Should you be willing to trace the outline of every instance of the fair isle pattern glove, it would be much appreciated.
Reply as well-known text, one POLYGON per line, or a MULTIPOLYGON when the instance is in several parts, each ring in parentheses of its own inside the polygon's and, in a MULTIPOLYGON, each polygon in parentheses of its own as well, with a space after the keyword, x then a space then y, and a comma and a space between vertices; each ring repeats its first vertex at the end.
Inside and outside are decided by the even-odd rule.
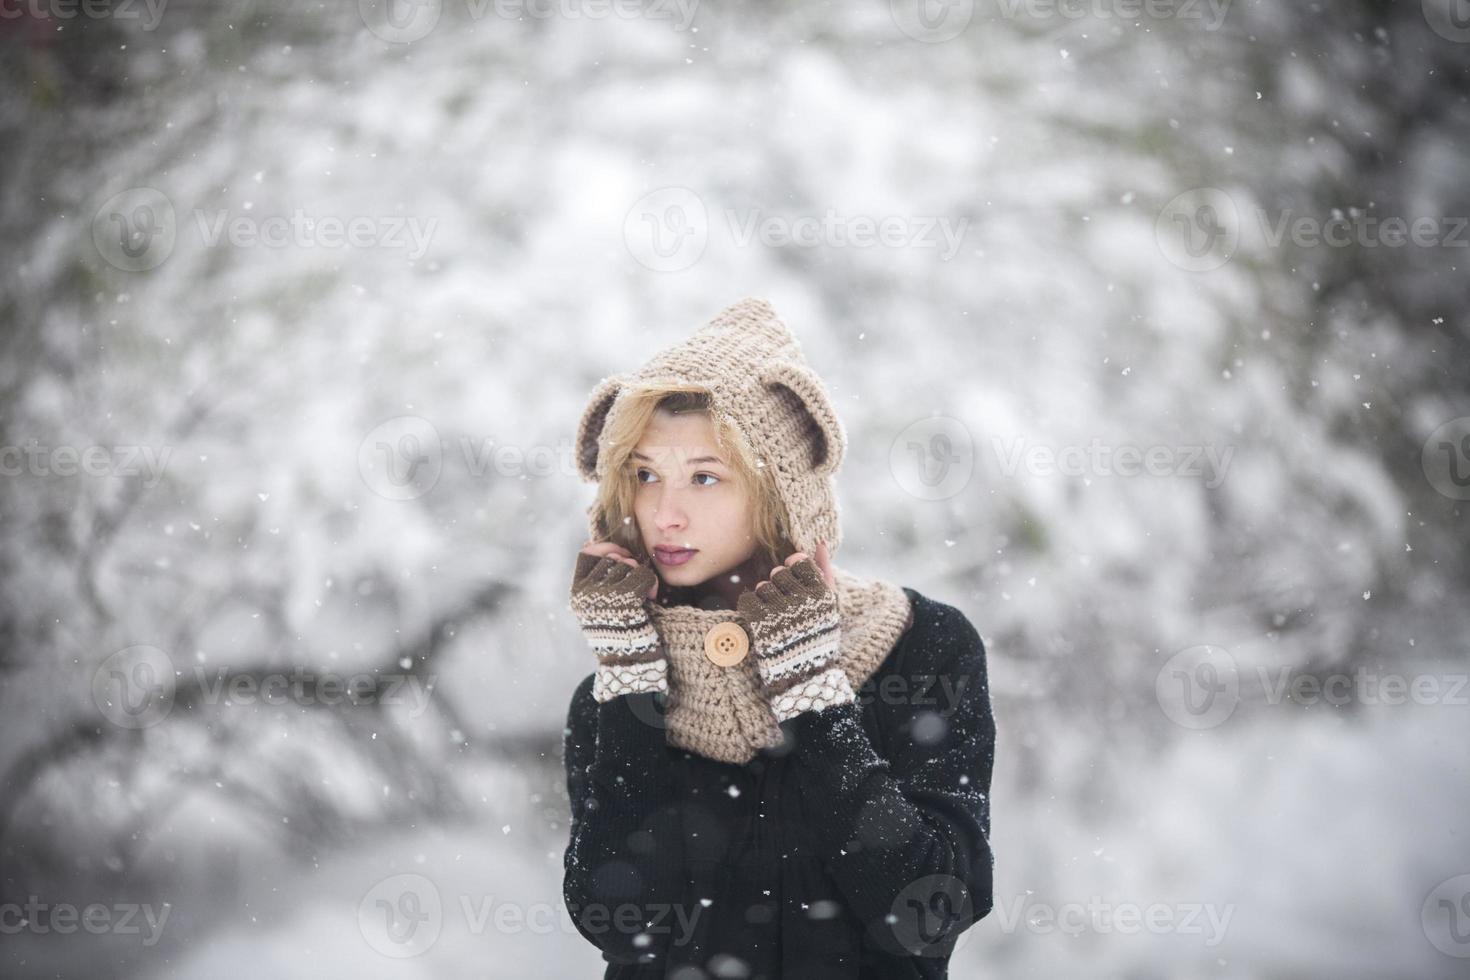
POLYGON ((836 594, 828 587, 816 562, 808 557, 794 565, 775 568, 768 587, 744 591, 737 600, 738 611, 750 628, 756 657, 756 666, 777 721, 785 721, 802 712, 854 701, 856 697, 844 670, 837 662, 841 635, 841 619, 836 594))
POLYGON ((660 647, 660 637, 650 621, 644 602, 657 577, 651 569, 641 566, 635 568, 615 558, 578 553, 568 606, 578 621, 598 661, 593 688, 594 699, 601 704, 621 694, 648 692, 667 692, 667 660, 660 647))

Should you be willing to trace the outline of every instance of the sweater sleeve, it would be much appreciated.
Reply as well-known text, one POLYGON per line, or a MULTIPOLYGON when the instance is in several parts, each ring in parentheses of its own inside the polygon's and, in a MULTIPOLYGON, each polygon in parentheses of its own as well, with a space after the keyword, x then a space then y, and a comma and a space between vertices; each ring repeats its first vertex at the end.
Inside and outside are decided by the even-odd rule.
POLYGON ((917 622, 900 642, 906 646, 903 671, 875 685, 872 696, 888 742, 889 759, 880 756, 863 725, 861 702, 801 713, 783 724, 794 741, 792 757, 799 769, 800 807, 807 833, 852 911, 862 920, 870 940, 889 952, 914 955, 947 954, 965 928, 991 911, 993 898, 989 797, 995 738, 983 642, 964 615, 949 605, 934 603, 927 622, 917 622))
POLYGON ((580 683, 573 697, 564 734, 564 756, 571 816, 569 842, 564 854, 563 898, 579 932, 602 951, 604 960, 611 963, 665 962, 681 877, 682 849, 672 781, 672 766, 655 692, 622 694, 599 704, 592 695, 594 675, 580 683))

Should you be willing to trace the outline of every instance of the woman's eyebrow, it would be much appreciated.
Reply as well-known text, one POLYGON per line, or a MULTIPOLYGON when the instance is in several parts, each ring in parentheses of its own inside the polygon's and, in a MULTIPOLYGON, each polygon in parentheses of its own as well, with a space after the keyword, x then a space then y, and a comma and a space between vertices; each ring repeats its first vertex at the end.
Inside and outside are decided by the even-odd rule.
MULTIPOLYGON (((713 462, 722 465, 726 465, 723 460, 712 456, 699 456, 685 461, 690 465, 713 462)), ((644 462, 653 462, 652 458, 641 453, 636 450, 632 452, 632 456, 644 462)))

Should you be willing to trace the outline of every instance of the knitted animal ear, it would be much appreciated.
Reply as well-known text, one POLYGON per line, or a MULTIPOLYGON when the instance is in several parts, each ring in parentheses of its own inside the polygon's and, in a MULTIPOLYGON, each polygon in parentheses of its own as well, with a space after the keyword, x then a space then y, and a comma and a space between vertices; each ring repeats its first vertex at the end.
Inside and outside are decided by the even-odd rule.
POLYGON ((582 415, 578 428, 575 444, 576 461, 580 475, 585 481, 596 482, 599 441, 609 410, 622 388, 623 380, 621 376, 606 377, 593 389, 589 402, 582 415))
POLYGON ((846 449, 846 435, 833 406, 821 382, 807 366, 786 362, 778 362, 760 370, 759 379, 761 384, 776 393, 785 405, 802 419, 811 453, 810 464, 818 476, 834 473, 840 465, 846 449))

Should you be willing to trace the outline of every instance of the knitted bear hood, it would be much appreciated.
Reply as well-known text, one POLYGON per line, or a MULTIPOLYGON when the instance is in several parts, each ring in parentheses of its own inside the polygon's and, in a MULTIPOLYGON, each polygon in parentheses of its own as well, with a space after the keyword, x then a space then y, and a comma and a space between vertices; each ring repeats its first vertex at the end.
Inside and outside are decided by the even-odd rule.
MULTIPOLYGON (((582 479, 596 484, 606 477, 605 435, 624 403, 621 397, 639 383, 666 382, 697 385, 709 392, 712 412, 734 424, 769 468, 786 509, 795 548, 814 556, 818 542, 825 541, 834 557, 842 540, 833 478, 846 451, 846 435, 825 387, 807 363, 798 341, 765 300, 746 298, 724 310, 685 341, 657 353, 640 369, 604 378, 594 389, 580 420, 574 448, 582 479)), ((750 760, 759 749, 781 743, 783 736, 764 695, 752 655, 729 667, 716 666, 704 653, 704 635, 718 623, 731 621, 747 627, 735 610, 651 603, 647 607, 669 659, 668 742, 713 758, 739 764, 750 760)), ((839 660, 855 692, 878 668, 912 619, 908 597, 897 584, 858 577, 834 565, 835 587, 842 620, 839 660)), ((589 532, 595 542, 611 538, 606 515, 595 501, 587 510, 589 532)))

